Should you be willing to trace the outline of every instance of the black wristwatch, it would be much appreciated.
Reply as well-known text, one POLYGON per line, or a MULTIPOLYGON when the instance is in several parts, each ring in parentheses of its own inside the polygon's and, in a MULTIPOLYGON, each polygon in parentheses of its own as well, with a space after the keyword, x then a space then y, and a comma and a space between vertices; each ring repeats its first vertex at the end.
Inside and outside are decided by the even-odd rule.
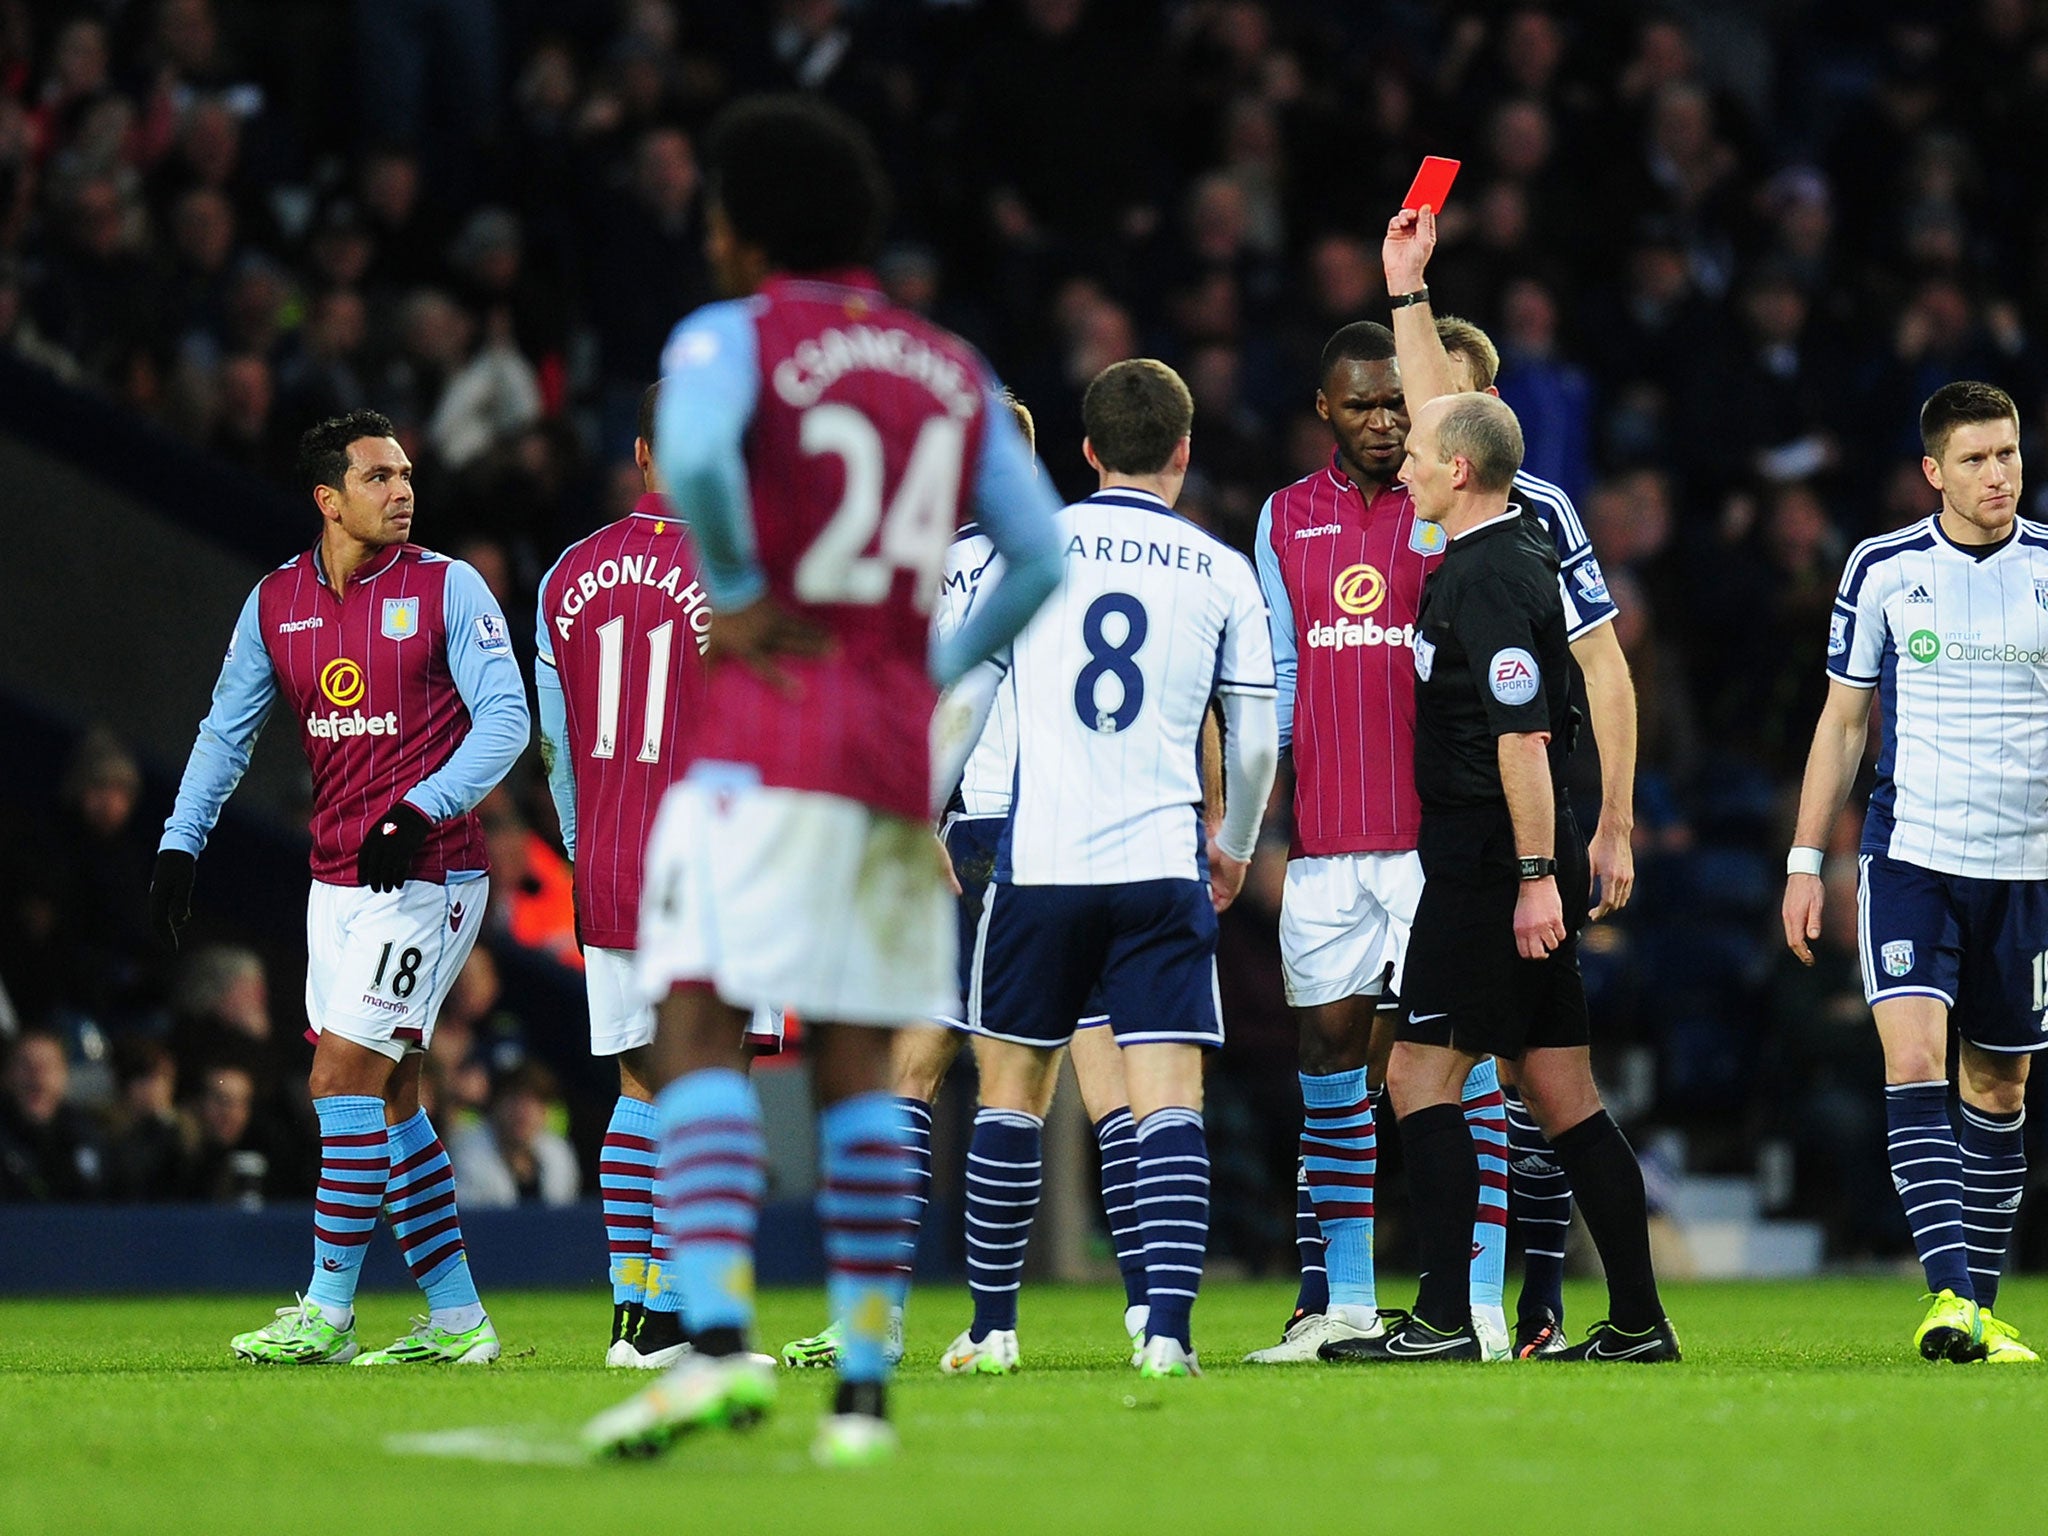
POLYGON ((1430 293, 1426 285, 1412 292, 1391 297, 1389 301, 1389 310, 1397 310, 1411 305, 1429 302, 1430 293))
POLYGON ((1556 859, 1549 857, 1540 857, 1526 856, 1519 859, 1519 878, 1523 881, 1534 880, 1554 876, 1557 869, 1556 859))

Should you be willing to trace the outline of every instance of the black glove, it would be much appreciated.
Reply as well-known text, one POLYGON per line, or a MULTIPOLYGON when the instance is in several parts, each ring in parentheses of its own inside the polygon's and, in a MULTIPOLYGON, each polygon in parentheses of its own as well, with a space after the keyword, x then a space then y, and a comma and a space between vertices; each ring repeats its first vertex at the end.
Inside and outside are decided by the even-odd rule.
POLYGON ((433 827, 432 820, 402 799, 373 823, 358 854, 358 881, 378 893, 397 890, 405 881, 414 858, 433 827))
POLYGON ((178 949, 178 929, 190 920, 197 859, 192 854, 178 849, 163 849, 158 853, 149 890, 149 924, 158 941, 167 951, 174 952, 178 949))

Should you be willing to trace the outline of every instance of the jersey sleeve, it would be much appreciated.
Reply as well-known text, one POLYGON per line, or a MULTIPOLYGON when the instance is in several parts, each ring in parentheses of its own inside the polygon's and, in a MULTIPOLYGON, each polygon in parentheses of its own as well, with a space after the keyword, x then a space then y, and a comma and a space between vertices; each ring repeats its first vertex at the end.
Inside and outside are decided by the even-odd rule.
POLYGON ((1452 619, 1452 629, 1470 661, 1470 670, 1494 736, 1550 731, 1546 682, 1538 656, 1537 620, 1532 599, 1512 582, 1495 579, 1481 581, 1461 597, 1452 619))
POLYGON ((277 694, 276 679, 261 630, 258 586, 247 598, 232 633, 209 709, 187 762, 172 813, 167 822, 159 848, 180 850, 195 856, 201 853, 226 801, 246 771, 255 742, 277 694))
POLYGON ((1559 563, 1558 587, 1563 602, 1568 640, 1575 641, 1618 615, 1589 536, 1569 496, 1559 487, 1518 480, 1516 488, 1529 507, 1541 516, 1551 537, 1559 563))
POLYGON ((1257 575, 1268 618, 1269 642, 1275 677, 1278 738, 1283 749, 1291 743, 1298 665, 1298 644, 1295 620, 1273 540, 1273 498, 1269 497, 1260 511, 1254 545, 1257 575))
POLYGON ((406 801, 438 822, 470 811, 501 781, 530 740, 531 726, 524 686, 501 610, 478 573, 463 561, 450 561, 445 579, 443 605, 449 671, 471 718, 471 730, 446 761, 405 796, 406 801))
POLYGON ((1267 609, 1260 585, 1249 564, 1235 550, 1219 549, 1218 560, 1227 562, 1234 575, 1229 584, 1230 606, 1219 642, 1216 693, 1274 697, 1277 693, 1274 659, 1267 609))
POLYGON ((1859 546, 1851 555, 1833 605, 1827 649, 1827 669, 1830 679, 1864 690, 1878 685, 1884 653, 1889 639, 1889 625, 1882 605, 1888 587, 1880 571, 1873 569, 1865 546, 1859 546))
POLYGON ((758 346, 751 314, 745 301, 729 301, 703 306, 676 327, 664 351, 657 409, 656 457, 670 500, 691 525, 707 589, 719 609, 743 608, 763 596, 768 584, 759 564, 743 443, 758 400, 758 346))

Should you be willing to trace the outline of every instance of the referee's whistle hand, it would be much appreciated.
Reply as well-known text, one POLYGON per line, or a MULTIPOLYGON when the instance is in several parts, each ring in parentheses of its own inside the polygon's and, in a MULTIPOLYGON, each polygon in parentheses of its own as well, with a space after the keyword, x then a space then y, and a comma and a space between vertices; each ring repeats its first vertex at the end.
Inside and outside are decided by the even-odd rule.
POLYGON ((1825 886, 1819 876, 1800 873, 1788 874, 1782 909, 1782 917, 1786 941, 1793 954, 1803 964, 1810 967, 1815 963, 1809 942, 1820 938, 1825 886))
POLYGON ((1566 935, 1561 897, 1554 876, 1522 881, 1514 916, 1514 928, 1518 951, 1524 959, 1542 960, 1563 942, 1566 935))

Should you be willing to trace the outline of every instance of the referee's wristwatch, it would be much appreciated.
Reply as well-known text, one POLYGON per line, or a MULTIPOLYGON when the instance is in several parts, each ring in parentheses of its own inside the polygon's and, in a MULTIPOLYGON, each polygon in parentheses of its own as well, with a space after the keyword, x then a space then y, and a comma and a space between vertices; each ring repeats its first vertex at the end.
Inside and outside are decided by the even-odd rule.
POLYGON ((1523 856, 1519 860, 1519 877, 1523 882, 1556 876, 1557 863, 1554 857, 1523 856))

